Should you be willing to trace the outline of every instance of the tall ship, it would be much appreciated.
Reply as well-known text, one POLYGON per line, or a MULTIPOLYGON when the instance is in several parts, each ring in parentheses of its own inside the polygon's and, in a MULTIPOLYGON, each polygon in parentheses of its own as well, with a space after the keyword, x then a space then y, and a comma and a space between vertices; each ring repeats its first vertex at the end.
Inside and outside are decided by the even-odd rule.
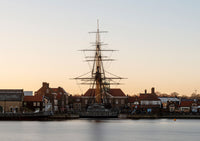
MULTIPOLYGON (((92 56, 85 56, 85 61, 93 63, 92 64, 92 68, 90 72, 75 78, 73 79, 79 80, 81 85, 90 85, 89 89, 83 97, 87 98, 86 103, 85 110, 81 110, 81 112, 79 112, 80 117, 117 117, 119 112, 119 111, 115 109, 112 103, 114 102, 111 99, 111 90, 110 86, 113 85, 120 85, 119 80, 123 79, 125 78, 120 77, 109 72, 105 70, 104 66, 104 62, 107 61, 115 61, 102 53, 107 52, 113 52, 117 50, 107 49, 103 48, 103 46, 108 45, 102 42, 100 37, 101 33, 107 33, 107 31, 100 31, 99 28, 99 23, 97 20, 97 31, 88 33, 95 33, 96 35, 96 40, 92 45, 93 49, 86 49, 80 50, 84 52, 88 52, 92 53, 92 56)), ((120 89, 116 89, 113 91, 117 91, 114 93, 123 93, 120 89)), ((122 94, 120 95, 124 96, 126 95, 122 94)))

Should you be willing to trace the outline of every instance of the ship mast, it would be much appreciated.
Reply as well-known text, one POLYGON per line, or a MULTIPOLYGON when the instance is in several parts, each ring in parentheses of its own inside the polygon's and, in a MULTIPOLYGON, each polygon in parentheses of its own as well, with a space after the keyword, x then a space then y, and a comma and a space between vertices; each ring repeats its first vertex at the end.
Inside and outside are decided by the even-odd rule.
POLYGON ((102 91, 101 93, 102 89, 101 87, 102 85, 102 75, 101 64, 102 66, 101 61, 102 63, 101 56, 101 46, 100 41, 99 26, 99 22, 97 19, 97 26, 96 41, 96 49, 95 56, 96 64, 95 62, 96 66, 95 81, 96 82, 95 97, 95 102, 100 104, 101 103, 102 91))
POLYGON ((86 85, 90 85, 92 86, 92 90, 90 95, 91 99, 93 96, 94 100, 93 103, 97 103, 100 104, 104 103, 108 104, 109 103, 107 99, 107 87, 111 85, 117 85, 121 84, 114 81, 115 80, 119 79, 124 79, 124 78, 117 76, 104 70, 103 62, 106 61, 114 61, 114 59, 112 59, 106 58, 109 56, 102 56, 102 52, 106 51, 111 52, 115 51, 117 50, 106 49, 102 49, 101 47, 107 44, 103 44, 100 39, 100 33, 107 33, 107 31, 100 31, 99 28, 99 22, 97 19, 97 31, 88 33, 95 33, 96 35, 96 40, 94 44, 93 42, 93 46, 95 46, 95 49, 86 49, 80 50, 84 52, 89 52, 94 51, 94 56, 87 56, 85 57, 87 62, 93 62, 93 68, 92 66, 91 76, 87 77, 83 77, 85 76, 90 73, 90 72, 75 78, 73 79, 79 80, 83 83, 79 83, 79 84, 86 85), (110 75, 113 77, 106 77, 105 72, 110 75), (88 59, 88 58, 92 58, 93 59, 88 59), (109 82, 112 81, 112 83, 109 82))

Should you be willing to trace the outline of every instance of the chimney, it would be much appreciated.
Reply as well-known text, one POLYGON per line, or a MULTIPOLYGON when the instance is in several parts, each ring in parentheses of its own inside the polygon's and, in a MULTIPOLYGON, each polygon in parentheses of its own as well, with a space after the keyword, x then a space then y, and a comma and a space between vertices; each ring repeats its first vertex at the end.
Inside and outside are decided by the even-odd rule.
POLYGON ((155 94, 155 89, 156 88, 152 87, 151 92, 153 94, 155 94))
POLYGON ((43 82, 42 85, 44 87, 49 88, 49 83, 45 82, 43 82))
POLYGON ((145 94, 147 94, 147 90, 145 88, 145 94))

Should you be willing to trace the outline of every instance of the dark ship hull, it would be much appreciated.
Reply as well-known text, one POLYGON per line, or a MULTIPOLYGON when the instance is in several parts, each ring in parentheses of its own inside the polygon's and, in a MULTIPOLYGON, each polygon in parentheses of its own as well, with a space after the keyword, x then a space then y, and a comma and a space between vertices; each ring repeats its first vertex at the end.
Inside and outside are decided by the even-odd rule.
POLYGON ((93 104, 89 106, 88 107, 86 112, 80 112, 79 114, 80 118, 116 118, 118 117, 118 113, 113 111, 109 109, 106 109, 103 104, 99 104, 95 103, 96 104, 93 104))

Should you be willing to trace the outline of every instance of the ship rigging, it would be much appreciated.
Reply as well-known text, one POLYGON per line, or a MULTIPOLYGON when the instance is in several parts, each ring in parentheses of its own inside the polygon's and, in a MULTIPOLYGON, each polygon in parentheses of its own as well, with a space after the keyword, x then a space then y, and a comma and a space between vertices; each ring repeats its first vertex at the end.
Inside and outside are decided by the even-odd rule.
POLYGON ((111 59, 107 56, 102 55, 102 52, 112 52, 117 50, 107 49, 103 49, 102 46, 107 45, 102 42, 101 43, 100 34, 103 33, 107 33, 107 31, 100 31, 99 28, 99 23, 97 19, 97 31, 88 33, 95 33, 96 35, 96 41, 93 43, 94 49, 84 49, 80 51, 87 52, 94 52, 93 56, 85 56, 87 62, 91 62, 93 63, 91 72, 88 72, 92 74, 88 77, 85 76, 89 74, 87 73, 85 74, 75 78, 73 79, 80 80, 80 85, 90 85, 90 86, 92 90, 90 94, 90 98, 88 102, 88 105, 95 104, 103 105, 106 107, 110 107, 111 104, 109 102, 108 98, 107 98, 110 87, 110 85, 118 85, 122 83, 116 82, 116 80, 120 80, 125 78, 120 77, 109 72, 104 69, 104 65, 103 62, 106 61, 114 61, 114 59, 111 59), (108 76, 109 74, 109 78, 108 76))

